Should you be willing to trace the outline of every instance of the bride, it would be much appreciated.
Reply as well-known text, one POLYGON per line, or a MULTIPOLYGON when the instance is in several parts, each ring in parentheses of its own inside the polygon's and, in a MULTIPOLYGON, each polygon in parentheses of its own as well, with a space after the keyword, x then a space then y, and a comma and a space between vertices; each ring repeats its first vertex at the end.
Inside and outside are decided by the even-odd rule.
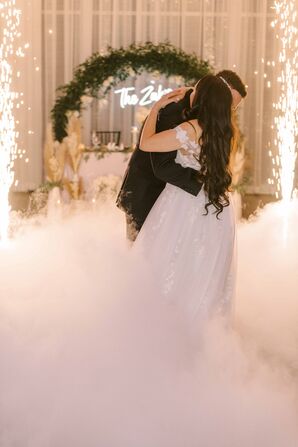
POLYGON ((191 110, 184 110, 187 121, 173 129, 155 133, 159 110, 171 102, 181 99, 182 89, 170 93, 162 97, 153 107, 145 123, 140 142, 140 150, 154 152, 177 151, 176 162, 185 167, 190 167, 198 171, 198 180, 204 185, 199 194, 194 196, 175 186, 167 184, 148 216, 136 240, 134 249, 143 253, 154 276, 156 283, 164 298, 181 310, 196 326, 198 321, 202 321, 219 314, 231 319, 233 311, 233 293, 235 280, 234 263, 235 228, 234 213, 229 190, 231 183, 231 175, 229 169, 233 132, 231 119, 232 109, 232 94, 229 86, 224 79, 208 74, 199 83, 191 110))

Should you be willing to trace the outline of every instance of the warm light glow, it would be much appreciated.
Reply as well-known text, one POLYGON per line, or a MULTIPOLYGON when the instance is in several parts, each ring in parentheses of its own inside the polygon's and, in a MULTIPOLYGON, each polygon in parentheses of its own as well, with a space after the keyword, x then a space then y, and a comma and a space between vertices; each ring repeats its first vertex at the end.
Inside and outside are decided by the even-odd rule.
POLYGON ((151 104, 159 100, 163 95, 172 91, 171 87, 165 89, 160 83, 156 89, 155 81, 151 81, 151 85, 147 86, 140 91, 141 97, 135 93, 135 87, 126 87, 116 90, 115 89, 115 94, 120 94, 120 105, 122 109, 128 106, 136 106, 134 105, 145 106, 151 104))
POLYGON ((15 123, 13 113, 14 101, 17 96, 12 90, 12 67, 9 61, 13 55, 20 51, 20 49, 14 50, 14 41, 18 34, 20 11, 15 8, 15 0, 0 1, 0 28, 2 32, 0 43, 0 238, 1 242, 5 241, 8 236, 9 215, 10 209, 8 198, 9 190, 14 179, 13 166, 17 153, 15 123))
POLYGON ((279 61, 281 69, 280 75, 278 79, 281 85, 281 93, 278 102, 274 104, 277 114, 275 122, 277 133, 277 139, 274 143, 278 150, 278 154, 275 158, 277 169, 273 166, 273 175, 277 181, 277 188, 280 193, 283 200, 289 202, 292 196, 295 172, 295 165, 297 154, 296 148, 297 130, 297 97, 298 99, 297 84, 298 50, 297 27, 297 12, 294 0, 280 0, 275 2, 274 8, 276 13, 276 19, 270 24, 277 29, 276 35, 280 42, 281 48, 279 55, 279 61))

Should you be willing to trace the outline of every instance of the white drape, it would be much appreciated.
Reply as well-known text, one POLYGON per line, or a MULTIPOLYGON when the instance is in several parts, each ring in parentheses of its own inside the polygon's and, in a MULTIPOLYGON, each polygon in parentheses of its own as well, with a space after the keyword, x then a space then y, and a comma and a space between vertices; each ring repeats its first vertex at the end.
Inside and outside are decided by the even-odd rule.
MULTIPOLYGON (((73 69, 95 51, 105 51, 108 45, 115 47, 148 41, 158 43, 167 40, 188 52, 195 52, 199 58, 210 60, 216 70, 227 68, 237 71, 248 85, 248 97, 240 113, 240 124, 246 136, 253 191, 258 192, 269 191, 267 181, 271 168, 268 152, 268 143, 273 140, 271 125, 273 124, 273 110, 272 105, 278 92, 276 68, 270 62, 277 59, 277 44, 273 30, 270 25, 273 14, 273 0, 62 0, 23 0, 25 14, 34 14, 32 25, 32 41, 37 46, 42 45, 41 76, 43 92, 33 99, 40 100, 39 108, 34 109, 34 130, 39 136, 42 127, 40 117, 43 116, 43 129, 47 120, 55 99, 55 88, 71 80, 73 69), (36 25, 42 21, 42 27, 36 25)), ((129 142, 131 126, 135 124, 135 117, 132 109, 120 110, 118 97, 111 93, 108 104, 103 108, 94 103, 84 115, 84 136, 86 145, 90 142, 90 134, 93 129, 104 130, 121 130, 123 139, 129 142)), ((31 163, 40 169, 40 156, 42 149, 42 140, 35 150, 31 163)), ((21 184, 27 186, 29 171, 21 174, 21 184)), ((35 80, 34 65, 32 61, 28 71, 28 76, 35 80)), ((130 85, 131 80, 125 85, 130 85)))

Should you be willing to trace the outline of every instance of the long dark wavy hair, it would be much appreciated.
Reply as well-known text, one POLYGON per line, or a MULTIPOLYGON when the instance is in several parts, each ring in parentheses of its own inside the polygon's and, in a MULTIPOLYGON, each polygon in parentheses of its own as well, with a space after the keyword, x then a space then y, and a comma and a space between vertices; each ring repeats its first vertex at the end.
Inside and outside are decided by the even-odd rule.
POLYGON ((192 108, 184 110, 184 118, 187 120, 197 119, 202 132, 199 142, 201 148, 200 153, 197 159, 201 167, 198 174, 200 182, 204 183, 204 188, 209 200, 205 205, 206 213, 208 215, 208 208, 213 205, 217 219, 223 208, 229 205, 228 191, 232 181, 232 177, 229 168, 230 156, 233 136, 232 113, 232 95, 230 89, 221 78, 211 75, 207 75, 198 82, 193 102, 192 108))

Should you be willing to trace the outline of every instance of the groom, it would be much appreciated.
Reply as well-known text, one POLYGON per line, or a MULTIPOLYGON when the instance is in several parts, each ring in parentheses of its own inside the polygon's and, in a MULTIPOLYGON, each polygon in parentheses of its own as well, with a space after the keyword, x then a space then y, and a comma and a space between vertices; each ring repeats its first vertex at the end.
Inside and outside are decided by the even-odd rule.
MULTIPOLYGON (((155 152, 152 153, 140 151, 138 142, 137 146, 131 158, 122 183, 116 202, 117 206, 125 212, 127 225, 127 236, 129 240, 134 241, 153 205, 163 190, 167 183, 174 185, 195 196, 200 192, 202 185, 198 180, 197 171, 187 167, 183 167, 179 164, 175 162, 177 151, 159 153, 155 152)), ((183 109, 191 107, 195 95, 196 87, 185 89, 186 93, 180 101, 169 104, 159 113, 157 124, 157 132, 159 132, 173 128, 185 121, 182 116, 183 109)), ((244 84, 235 72, 228 70, 220 71, 216 76, 222 77, 230 85, 233 98, 233 106, 235 109, 246 95, 246 90, 244 84)))

